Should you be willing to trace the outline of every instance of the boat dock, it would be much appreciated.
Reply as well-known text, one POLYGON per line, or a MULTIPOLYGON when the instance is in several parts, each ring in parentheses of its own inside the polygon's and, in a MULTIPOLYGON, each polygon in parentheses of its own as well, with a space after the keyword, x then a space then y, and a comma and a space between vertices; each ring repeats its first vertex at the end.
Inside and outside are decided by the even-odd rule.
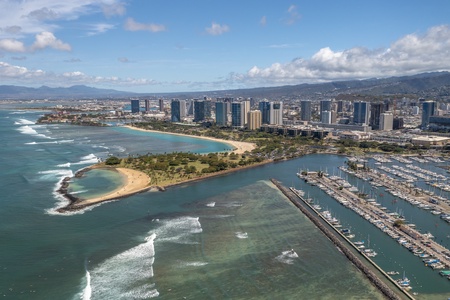
POLYGON ((389 299, 414 299, 413 297, 388 275, 371 260, 362 253, 355 251, 354 245, 334 226, 319 214, 297 190, 284 187, 281 183, 274 179, 270 179, 284 195, 311 220, 341 251, 354 265, 359 268, 371 282, 389 299), (367 266, 367 264, 362 261, 362 259, 373 265, 376 268, 373 270, 367 266), (387 282, 380 279, 383 275, 387 282))

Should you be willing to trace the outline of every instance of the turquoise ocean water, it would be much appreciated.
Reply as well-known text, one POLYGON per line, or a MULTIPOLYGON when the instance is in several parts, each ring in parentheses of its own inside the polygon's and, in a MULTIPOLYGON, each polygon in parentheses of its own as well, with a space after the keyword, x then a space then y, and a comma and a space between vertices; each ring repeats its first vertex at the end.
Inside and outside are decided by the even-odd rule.
MULTIPOLYGON (((345 158, 329 155, 316 155, 268 165, 169 189, 165 192, 148 192, 99 205, 77 213, 62 215, 54 211, 67 203, 56 193, 60 180, 110 154, 124 156, 140 153, 160 153, 172 151, 216 152, 228 149, 229 145, 177 136, 145 133, 117 127, 100 128, 63 125, 34 125, 35 120, 43 113, 17 110, 0 110, 1 163, 0 234, 0 295, 6 299, 302 299, 382 299, 381 295, 343 255, 294 207, 268 181, 273 177, 288 185, 300 186, 330 209, 360 237, 369 236, 375 247, 380 253, 380 264, 409 273, 416 290, 426 299, 441 299, 450 296, 450 284, 425 267, 413 256, 358 217, 337 204, 318 189, 304 185, 295 175, 299 168, 322 169, 343 165, 345 158)), ((90 195, 109 191, 120 181, 120 177, 99 171, 88 175, 84 181, 75 182, 78 192, 90 195)))

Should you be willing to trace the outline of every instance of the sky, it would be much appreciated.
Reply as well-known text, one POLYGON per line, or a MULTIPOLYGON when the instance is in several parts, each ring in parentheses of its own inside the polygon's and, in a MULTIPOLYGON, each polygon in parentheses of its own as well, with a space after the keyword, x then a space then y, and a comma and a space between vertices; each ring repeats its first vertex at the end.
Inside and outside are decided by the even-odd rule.
POLYGON ((450 0, 384 0, 372 1, 350 0, 310 0, 306 1, 264 0, 190 0, 0 0, 0 85, 67 87, 80 84, 100 88, 111 88, 123 91, 150 93, 217 90, 262 87, 410 75, 426 72, 450 71, 450 0))

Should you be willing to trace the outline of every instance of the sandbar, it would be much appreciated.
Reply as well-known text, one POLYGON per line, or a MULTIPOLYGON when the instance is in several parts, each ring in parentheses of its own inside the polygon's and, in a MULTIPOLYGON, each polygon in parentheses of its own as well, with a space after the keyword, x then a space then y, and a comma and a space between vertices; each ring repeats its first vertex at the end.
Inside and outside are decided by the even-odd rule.
POLYGON ((147 132, 159 133, 164 134, 170 134, 174 135, 183 136, 208 140, 227 144, 233 147, 233 151, 237 154, 243 154, 247 151, 249 152, 256 148, 256 144, 248 142, 245 142, 229 140, 219 139, 211 137, 202 136, 198 136, 185 134, 168 132, 154 130, 144 129, 136 127, 129 125, 122 126, 133 130, 137 130, 147 132))
POLYGON ((101 196, 85 200, 81 199, 77 201, 70 206, 73 208, 78 208, 95 204, 101 202, 115 199, 120 198, 134 194, 148 190, 150 187, 150 177, 146 173, 139 171, 127 168, 111 168, 111 170, 115 170, 125 177, 123 184, 116 189, 108 193, 101 196))

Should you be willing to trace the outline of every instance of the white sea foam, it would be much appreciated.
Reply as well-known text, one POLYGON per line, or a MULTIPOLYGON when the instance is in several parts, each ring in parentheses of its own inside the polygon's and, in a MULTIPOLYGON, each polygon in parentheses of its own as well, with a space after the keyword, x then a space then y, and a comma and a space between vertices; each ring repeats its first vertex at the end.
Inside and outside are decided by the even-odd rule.
MULTIPOLYGON (((155 287, 154 283, 149 282, 153 275, 153 266, 155 253, 154 242, 156 235, 153 233, 141 244, 112 257, 107 259, 89 271, 90 293, 90 298, 83 298, 87 285, 84 289, 78 296, 82 299, 120 299, 146 299, 159 296, 159 293, 155 287)), ((88 281, 86 273, 86 282, 88 281)))
POLYGON ((30 121, 26 119, 20 119, 13 124, 18 125, 32 125, 36 123, 34 122, 30 121))
POLYGON ((283 263, 288 264, 292 264, 294 263, 294 259, 298 258, 298 254, 292 249, 291 250, 285 251, 283 251, 281 255, 277 256, 275 259, 280 262, 283 263))
POLYGON ((215 207, 216 202, 209 202, 211 203, 207 203, 206 206, 209 207, 215 207))
POLYGON ((163 225, 157 229, 158 241, 161 242, 170 242, 182 244, 197 244, 195 235, 202 232, 201 224, 198 217, 181 217, 175 219, 167 220, 163 220, 159 222, 163 225))
POLYGON ((236 232, 235 235, 237 238, 242 239, 247 239, 248 237, 248 233, 246 232, 236 232))
POLYGON ((71 164, 69 161, 68 163, 60 164, 57 165, 57 167, 64 167, 68 168, 72 165, 71 164))
POLYGON ((23 126, 22 126, 17 129, 19 131, 23 134, 38 135, 38 132, 34 129, 31 127, 27 125, 23 126))
POLYGON ((98 163, 99 159, 93 154, 88 154, 90 155, 83 156, 79 162, 72 163, 72 165, 78 165, 89 164, 93 164, 98 163))
POLYGON ((179 266, 180 268, 191 267, 199 267, 204 266, 208 264, 207 262, 197 261, 193 262, 180 262, 179 266))
POLYGON ((59 169, 55 170, 51 170, 41 171, 37 173, 42 175, 41 176, 40 179, 46 181, 52 180, 50 181, 60 178, 60 181, 66 177, 71 177, 73 176, 73 172, 71 170, 63 169, 59 169))
POLYGON ((25 126, 18 127, 17 130, 21 132, 23 134, 33 135, 34 136, 49 139, 54 139, 51 137, 47 136, 43 134, 38 133, 34 128, 28 125, 23 125, 25 126))
POLYGON ((82 295, 81 299, 84 300, 90 300, 91 298, 92 292, 91 283, 91 279, 89 271, 86 270, 86 286, 82 293, 82 295))

